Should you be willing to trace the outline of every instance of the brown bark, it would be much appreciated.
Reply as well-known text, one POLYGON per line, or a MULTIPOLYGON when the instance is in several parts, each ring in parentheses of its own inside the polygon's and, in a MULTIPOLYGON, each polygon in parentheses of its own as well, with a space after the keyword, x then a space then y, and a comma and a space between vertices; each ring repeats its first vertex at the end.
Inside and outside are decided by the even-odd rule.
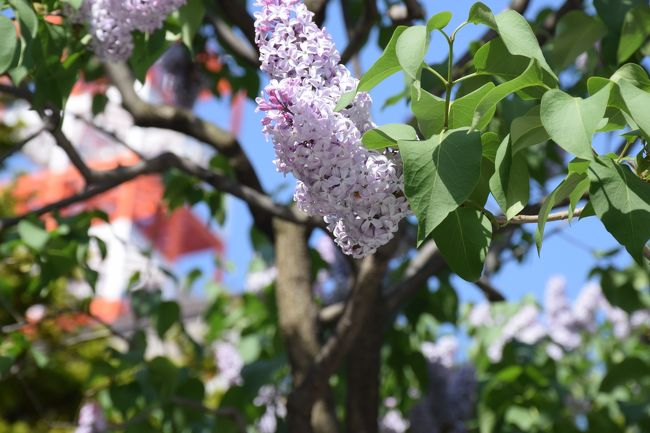
MULTIPOLYGON (((307 242, 310 230, 303 226, 276 219, 274 225, 276 240, 276 263, 278 274, 276 285, 276 300, 278 308, 279 324, 291 365, 294 386, 300 386, 306 380, 306 376, 320 350, 317 333, 318 321, 318 311, 312 297, 311 268, 310 256, 307 242)), ((288 425, 290 433, 336 433, 338 428, 328 389, 307 396, 291 393, 288 404, 288 425)))

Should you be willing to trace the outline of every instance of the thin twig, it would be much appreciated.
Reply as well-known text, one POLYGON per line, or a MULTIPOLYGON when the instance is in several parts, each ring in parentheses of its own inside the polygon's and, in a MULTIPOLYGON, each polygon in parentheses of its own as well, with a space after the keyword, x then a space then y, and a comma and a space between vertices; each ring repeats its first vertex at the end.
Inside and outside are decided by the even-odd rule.
MULTIPOLYGON (((499 215, 501 216, 496 216, 496 219, 499 224, 503 226, 510 224, 518 224, 539 223, 540 215, 516 215, 508 221, 505 216, 499 215)), ((547 222, 554 221, 566 220, 573 216, 580 216, 584 209, 585 208, 578 208, 573 211, 573 214, 569 211, 563 211, 549 214, 546 220, 547 222)))
POLYGON ((34 139, 43 132, 47 130, 47 128, 43 127, 31 134, 25 138, 14 144, 5 152, 0 156, 0 165, 8 158, 17 152, 18 152, 29 142, 34 139))

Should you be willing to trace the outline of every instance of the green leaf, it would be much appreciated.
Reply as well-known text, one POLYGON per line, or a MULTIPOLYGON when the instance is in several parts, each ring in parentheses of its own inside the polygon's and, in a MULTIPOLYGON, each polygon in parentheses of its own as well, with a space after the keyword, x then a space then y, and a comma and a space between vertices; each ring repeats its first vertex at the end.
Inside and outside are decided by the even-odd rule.
MULTIPOLYGON (((587 176, 581 181, 580 181, 573 191, 569 195, 570 204, 569 207, 569 221, 571 221, 574 215, 574 211, 578 203, 583 197, 583 196, 589 189, 591 181, 587 176)), ((581 215, 588 216, 585 212, 586 206, 581 215)))
POLYGON ((489 114, 500 101, 512 93, 528 87, 537 86, 544 86, 542 72, 536 65, 535 60, 531 60, 527 69, 521 75, 514 79, 506 82, 497 86, 486 94, 477 107, 473 117, 472 129, 483 129, 488 125, 491 118, 489 114))
POLYGON ((540 106, 536 105, 530 109, 527 113, 513 120, 511 126, 511 137, 513 149, 513 155, 527 148, 536 144, 543 143, 549 140, 549 136, 542 124, 540 113, 540 106))
POLYGON ((509 9, 499 14, 495 17, 498 28, 498 32, 508 50, 511 54, 523 56, 536 60, 542 69, 546 70, 557 82, 557 77, 546 61, 535 36, 527 20, 514 10, 509 9))
POLYGON ((643 248, 650 238, 650 184, 644 182, 635 175, 626 167, 608 158, 599 157, 589 166, 589 176, 591 180, 590 193, 590 200, 596 213, 607 229, 619 243, 623 245, 634 259, 639 263, 643 263, 643 248))
POLYGON ((181 35, 183 43, 185 44, 191 53, 193 53, 193 46, 192 42, 196 33, 202 24, 205 13, 205 9, 202 0, 188 0, 187 3, 178 10, 179 16, 181 23, 181 35))
POLYGON ((630 9, 636 5, 647 5, 649 0, 594 0, 593 3, 598 15, 606 24, 612 32, 618 34, 621 30, 624 22, 625 16, 630 9))
POLYGON ((238 350, 244 362, 247 364, 257 361, 260 355, 262 349, 261 346, 260 336, 253 334, 244 337, 239 341, 238 346, 238 350))
POLYGON ((397 58, 396 47, 398 39, 407 28, 406 26, 398 26, 395 30, 383 53, 360 79, 357 91, 369 91, 386 78, 400 71, 401 67, 397 58))
POLYGON ((467 201, 483 208, 486 203, 490 192, 489 181, 495 171, 494 162, 485 157, 485 146, 483 149, 484 153, 481 162, 481 172, 479 182, 470 196, 467 201))
POLYGON ((159 29, 151 34, 143 34, 138 32, 134 33, 134 46, 133 55, 129 58, 129 62, 134 72, 135 76, 139 81, 144 82, 148 70, 160 57, 169 47, 169 43, 165 37, 165 30, 159 29))
POLYGON ((486 132, 481 136, 482 146, 482 156, 494 163, 496 158, 497 151, 501 142, 501 140, 497 134, 493 132, 486 132))
POLYGON ((63 0, 63 2, 68 4, 72 6, 74 9, 78 10, 81 6, 82 5, 84 0, 63 0))
POLYGON ((447 26, 450 21, 452 17, 451 12, 445 11, 437 14, 431 17, 427 22, 426 29, 428 33, 436 29, 440 30, 447 26))
POLYGON ((396 146, 397 142, 400 140, 417 140, 418 138, 416 131, 412 126, 405 124, 386 124, 369 130, 364 133, 361 140, 365 147, 369 149, 382 149, 386 147, 396 146))
POLYGON ((402 69, 410 79, 416 80, 428 47, 429 35, 426 27, 421 25, 409 27, 399 36, 395 48, 397 59, 402 69))
POLYGON ((622 63, 632 56, 643 44, 650 34, 650 7, 647 5, 634 7, 626 13, 623 24, 617 54, 618 63, 622 63))
POLYGON ((438 97, 424 90, 420 90, 419 95, 415 87, 411 85, 411 109, 417 121, 419 129, 426 138, 430 137, 441 132, 444 126, 444 119, 446 107, 445 100, 438 97))
POLYGON ((30 352, 36 364, 39 368, 44 368, 49 363, 49 359, 46 353, 34 346, 30 347, 30 352))
POLYGON ((633 381, 638 384, 650 375, 650 364, 638 358, 629 357, 616 364, 609 367, 607 373, 601 382, 600 389, 601 392, 610 392, 616 387, 626 385, 628 382, 633 381))
POLYGON ((404 166, 405 193, 418 220, 418 244, 422 243, 445 218, 468 198, 474 189, 480 177, 481 149, 480 133, 470 133, 466 130, 454 130, 435 135, 424 141, 402 141, 398 143, 404 166))
POLYGON ((507 81, 517 78, 527 68, 531 60, 523 56, 512 55, 506 47, 501 37, 496 37, 479 48, 474 55, 474 66, 477 73, 493 75, 507 81))
MULTIPOLYGON (((478 105, 489 92, 497 86, 490 82, 485 84, 478 89, 460 98, 453 101, 450 107, 449 120, 449 129, 456 129, 471 126, 473 119, 474 113, 478 105)), ((492 118, 496 110, 496 106, 493 106, 491 110, 485 113, 485 116, 490 119, 492 118)))
POLYGON ((574 63, 577 56, 593 47, 595 43, 599 40, 607 33, 607 29, 601 20, 596 17, 587 15, 586 13, 580 10, 571 11, 562 17, 559 21, 556 28, 556 35, 552 40, 545 48, 550 54, 549 56, 551 61, 557 69, 561 70, 574 63))
POLYGON ((339 112, 350 104, 354 99, 357 92, 365 91, 369 91, 388 77, 402 70, 397 57, 396 48, 397 42, 401 35, 409 27, 405 26, 398 26, 393 33, 386 47, 381 55, 369 69, 362 76, 358 84, 357 89, 343 94, 341 98, 336 105, 334 111, 339 112))
POLYGON ((649 93, 638 88, 625 79, 619 81, 618 86, 627 111, 634 121, 647 137, 650 137, 650 116, 648 116, 648 107, 650 107, 650 93, 649 93))
POLYGON ((631 314, 640 309, 646 308, 640 296, 640 291, 636 289, 634 278, 628 274, 612 268, 607 268, 602 270, 600 283, 603 294, 611 306, 619 307, 627 313, 631 314))
POLYGON ((481 2, 476 2, 471 6, 467 20, 469 23, 486 25, 494 30, 497 30, 497 23, 493 13, 490 8, 481 2))
MULTIPOLYGON (((611 76, 610 80, 616 83, 619 83, 623 80, 627 81, 631 84, 647 92, 650 92, 650 79, 645 69, 641 65, 633 63, 629 63, 622 66, 611 76)), ((592 77, 596 79, 601 77, 592 77)))
POLYGON ((539 212, 539 217, 537 229, 535 235, 535 240, 538 252, 541 255, 541 251, 545 226, 548 216, 555 205, 568 197, 576 188, 581 182, 587 179, 587 175, 583 173, 569 173, 565 179, 546 197, 539 212))
POLYGON ((447 279, 443 277, 440 281, 440 286, 431 296, 431 301, 430 310, 432 315, 438 322, 456 324, 458 316, 458 309, 459 301, 457 292, 451 285, 447 279))
POLYGON ((558 89, 552 89, 545 94, 541 101, 541 121, 552 140, 568 152, 581 158, 590 160, 594 158, 592 146, 592 139, 605 113, 611 90, 611 86, 606 86, 594 95, 586 99, 571 96, 558 89))
POLYGON ((529 175, 527 161, 524 155, 521 153, 514 155, 510 138, 510 136, 506 136, 497 150, 495 162, 495 173, 490 179, 490 189, 494 197, 508 220, 519 213, 523 209, 527 203, 529 198, 529 175))
POLYGON ((36 37, 38 29, 38 18, 30 2, 26 0, 10 0, 9 2, 14 9, 16 10, 18 18, 21 24, 23 34, 28 34, 32 39, 36 37))
POLYGON ((356 96, 357 92, 357 90, 352 90, 354 91, 350 91, 343 94, 337 103, 334 109, 335 112, 339 112, 350 105, 354 100, 356 96))
POLYGON ((12 65, 17 46, 18 46, 18 40, 15 27, 12 21, 4 15, 0 14, 0 35, 4 35, 0 39, 0 74, 4 73, 12 65))
POLYGON ((176 323, 180 321, 181 315, 179 305, 173 301, 163 301, 158 305, 156 313, 156 330, 160 338, 163 338, 169 329, 176 323))
POLYGON ((492 235, 492 225, 488 218, 479 211, 465 207, 461 207, 450 213, 433 231, 433 237, 443 257, 451 269, 462 278, 468 281, 475 281, 480 278, 483 266, 492 235))
POLYGON ((49 235, 47 231, 29 220, 21 220, 18 225, 18 233, 25 244, 38 251, 42 250, 49 239, 49 235))

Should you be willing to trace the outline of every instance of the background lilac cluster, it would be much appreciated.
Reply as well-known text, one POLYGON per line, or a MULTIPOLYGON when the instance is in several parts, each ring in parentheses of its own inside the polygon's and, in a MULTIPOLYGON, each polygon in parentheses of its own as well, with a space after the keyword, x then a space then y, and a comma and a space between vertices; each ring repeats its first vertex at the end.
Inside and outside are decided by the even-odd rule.
POLYGON ((367 93, 359 93, 353 103, 341 112, 333 111, 342 94, 355 89, 358 82, 340 62, 340 56, 328 32, 317 27, 305 5, 295 0, 260 0, 255 4, 263 8, 255 14, 256 41, 260 49, 261 68, 270 76, 271 81, 265 88, 266 99, 258 98, 258 108, 266 113, 263 120, 264 132, 272 138, 276 153, 275 165, 280 172, 293 174, 298 181, 294 197, 300 209, 310 214, 323 216, 343 252, 359 258, 372 253, 391 239, 401 219, 407 215, 408 205, 403 193, 402 169, 398 158, 391 151, 381 154, 367 150, 360 143, 361 134, 373 127, 369 112, 371 101, 367 93))
POLYGON ((550 279, 546 287, 543 312, 535 305, 525 305, 513 315, 507 319, 491 308, 489 304, 477 304, 471 311, 468 318, 470 325, 474 327, 501 327, 500 335, 487 347, 487 354, 492 361, 497 362, 501 359, 503 348, 510 341, 515 340, 528 344, 535 344, 546 338, 548 339, 547 354, 555 359, 560 359, 566 352, 574 350, 583 345, 585 337, 596 332, 599 323, 608 325, 616 338, 623 339, 629 337, 631 332, 650 323, 650 310, 645 309, 629 314, 617 307, 610 304, 604 296, 599 285, 592 283, 585 285, 572 305, 566 293, 566 279, 558 276, 550 279))
POLYGON ((111 61, 125 60, 129 58, 133 49, 133 43, 132 32, 135 30, 143 32, 152 32, 161 27, 163 22, 168 15, 185 4, 186 0, 85 0, 79 10, 74 10, 70 7, 67 8, 67 14, 74 22, 88 25, 89 31, 92 36, 92 48, 99 57, 111 61))

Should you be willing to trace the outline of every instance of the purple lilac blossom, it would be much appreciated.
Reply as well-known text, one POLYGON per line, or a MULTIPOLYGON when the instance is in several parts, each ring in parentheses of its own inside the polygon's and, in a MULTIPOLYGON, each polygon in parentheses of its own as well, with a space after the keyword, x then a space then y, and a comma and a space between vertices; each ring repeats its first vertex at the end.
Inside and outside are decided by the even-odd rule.
POLYGON ((362 134, 373 126, 370 116, 371 99, 367 93, 359 93, 351 104, 340 112, 333 111, 342 94, 354 90, 358 82, 340 62, 340 56, 329 33, 324 29, 319 29, 312 20, 313 14, 298 0, 259 0, 255 3, 263 9, 255 13, 256 41, 260 49, 261 69, 267 73, 271 80, 264 90, 265 98, 257 98, 258 109, 264 112, 263 131, 272 139, 276 153, 275 165, 279 172, 292 174, 298 180, 294 198, 299 208, 309 214, 322 216, 343 252, 357 258, 371 254, 392 238, 400 221, 408 214, 408 205, 403 192, 402 166, 392 151, 382 154, 365 149, 360 140, 362 134))
MULTIPOLYGON (((603 295, 599 284, 591 283, 585 284, 572 306, 565 291, 566 281, 561 277, 552 277, 546 285, 544 316, 540 316, 537 307, 526 305, 506 322, 501 332, 488 347, 487 355, 494 362, 498 362, 501 358, 504 345, 511 340, 517 340, 527 344, 535 344, 547 335, 550 340, 545 350, 550 357, 557 360, 563 357, 565 351, 578 348, 583 342, 583 336, 596 332, 599 322, 598 311, 604 312, 605 322, 610 324, 614 335, 618 338, 627 338, 633 330, 650 326, 650 309, 642 309, 630 314, 619 308, 611 305, 603 295)), ((493 317, 489 304, 477 304, 470 312, 468 319, 471 326, 476 327, 490 326, 503 321, 498 317, 493 317)))
POLYGON ((277 418, 285 419, 286 415, 286 408, 285 399, 277 387, 270 385, 264 385, 258 390, 258 394, 253 401, 254 405, 259 407, 263 406, 265 407, 265 411, 256 424, 257 428, 260 433, 275 433, 277 429, 277 418))
POLYGON ((596 315, 600 306, 604 299, 599 284, 591 283, 585 286, 577 297, 573 307, 573 310, 575 318, 580 327, 589 332, 594 332, 596 327, 596 315))
POLYGON ((78 425, 74 433, 101 433, 107 431, 108 427, 108 424, 103 411, 97 402, 87 402, 82 405, 79 412, 78 425))
POLYGON ((379 425, 379 429, 380 433, 405 433, 409 426, 409 422, 402 416, 401 412, 395 409, 390 409, 381 419, 379 425))
POLYGON ((438 363, 445 367, 449 368, 453 365, 459 347, 458 340, 453 336, 441 336, 436 343, 428 342, 421 343, 421 351, 423 355, 429 362, 438 363))
POLYGON ((111 61, 121 61, 129 58, 133 49, 132 32, 136 30, 143 32, 152 32, 161 27, 164 20, 168 15, 185 4, 185 0, 85 0, 77 11, 67 6, 65 11, 71 21, 75 23, 86 23, 92 36, 92 48, 99 57, 111 61))
POLYGON ((226 341, 221 341, 214 344, 214 354, 217 371, 216 382, 215 387, 222 389, 227 389, 235 385, 240 385, 244 382, 241 376, 241 371, 244 365, 243 359, 234 344, 226 341))

